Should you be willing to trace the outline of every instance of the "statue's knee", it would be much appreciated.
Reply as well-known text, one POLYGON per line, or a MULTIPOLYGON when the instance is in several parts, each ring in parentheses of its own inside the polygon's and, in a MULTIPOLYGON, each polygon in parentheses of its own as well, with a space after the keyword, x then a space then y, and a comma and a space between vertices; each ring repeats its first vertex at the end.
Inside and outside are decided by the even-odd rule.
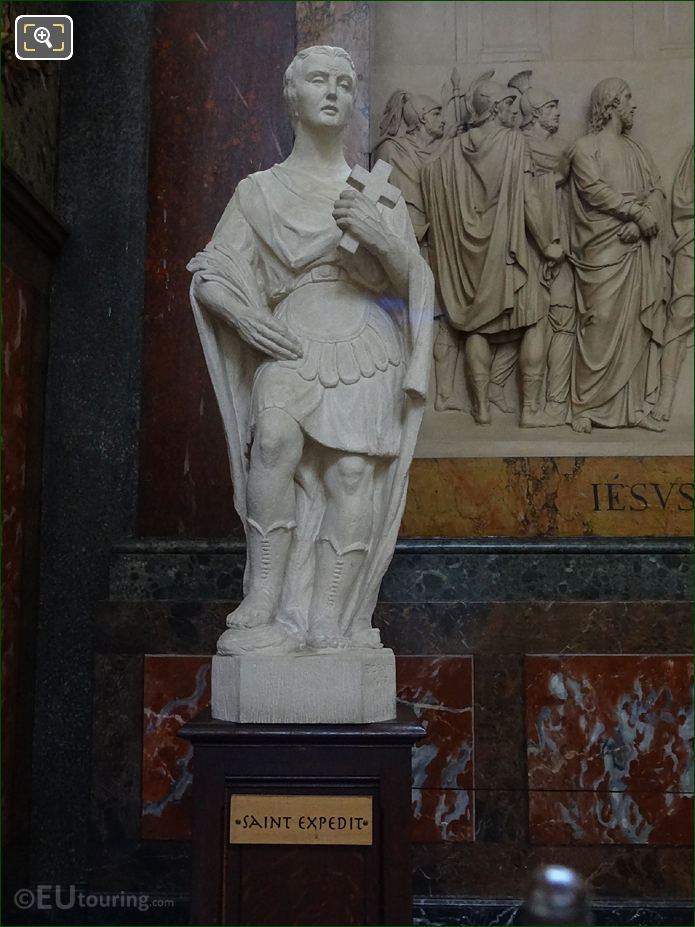
POLYGON ((254 456, 265 466, 277 466, 284 458, 289 459, 295 456, 299 439, 297 424, 285 412, 270 409, 263 412, 259 417, 254 435, 253 450, 254 456))
POLYGON ((334 465, 334 472, 342 492, 348 495, 353 495, 360 491, 368 479, 373 468, 366 458, 355 456, 343 458, 334 465))

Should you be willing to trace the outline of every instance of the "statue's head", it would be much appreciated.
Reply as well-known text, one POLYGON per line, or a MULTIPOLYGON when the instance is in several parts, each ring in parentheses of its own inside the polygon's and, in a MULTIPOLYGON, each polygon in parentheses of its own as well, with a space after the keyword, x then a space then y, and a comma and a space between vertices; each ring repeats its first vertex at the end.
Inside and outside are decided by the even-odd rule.
POLYGON ((627 131, 632 128, 634 121, 634 112, 636 107, 632 102, 632 96, 630 88, 625 80, 618 78, 606 78, 598 83, 592 91, 590 101, 590 129, 591 133, 597 133, 614 117, 619 120, 622 131, 627 131))
POLYGON ((557 133, 560 118, 559 99, 556 95, 546 90, 532 85, 531 80, 533 72, 529 70, 524 70, 514 75, 508 82, 508 86, 520 92, 519 105, 521 117, 520 122, 520 128, 534 125, 538 125, 551 134, 557 133))
POLYGON ((469 108, 472 114, 468 124, 473 127, 484 123, 494 118, 502 125, 508 128, 515 128, 518 115, 518 95, 516 91, 510 88, 490 79, 477 81, 469 92, 469 108))
POLYGON ((297 53, 285 72, 284 83, 284 95, 293 125, 300 123, 314 129, 342 130, 349 121, 353 111, 357 87, 356 71, 350 55, 343 48, 328 46, 312 46, 297 53))
POLYGON ((408 132, 415 132, 421 125, 426 135, 434 139, 441 138, 444 132, 445 122, 443 117, 441 104, 425 95, 406 93, 403 108, 403 118, 406 123, 408 132))
POLYGON ((560 120, 559 98, 550 92, 536 87, 531 87, 520 97, 521 127, 536 124, 553 135, 558 131, 560 120))
POLYGON ((416 94, 400 89, 391 94, 386 104, 383 116, 379 125, 379 133, 381 139, 412 135, 419 132, 424 135, 426 140, 436 140, 443 136, 445 128, 445 121, 442 110, 442 104, 427 95, 416 94))

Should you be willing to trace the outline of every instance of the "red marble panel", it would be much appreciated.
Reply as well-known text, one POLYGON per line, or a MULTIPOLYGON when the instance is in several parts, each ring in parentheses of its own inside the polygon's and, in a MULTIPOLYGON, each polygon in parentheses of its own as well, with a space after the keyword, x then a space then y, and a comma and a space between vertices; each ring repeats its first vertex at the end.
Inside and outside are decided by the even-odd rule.
POLYGON ((474 838, 474 814, 473 791, 465 789, 413 789, 412 794, 413 823, 412 838, 414 843, 465 842, 472 842, 474 838))
POLYGON ((693 797, 687 794, 632 791, 612 792, 568 791, 531 791, 529 795, 529 833, 531 842, 537 844, 574 845, 624 844, 661 846, 676 845, 693 846, 693 797))
POLYGON ((693 791, 693 659, 687 656, 639 655, 580 655, 574 656, 530 656, 526 658, 526 672, 528 778, 530 789, 574 789, 594 791, 693 791))
POLYGON ((207 243, 240 178, 284 159, 291 149, 292 135, 282 96, 283 73, 295 51, 295 3, 271 2, 227 2, 223 3, 157 3, 152 60, 148 230, 146 264, 146 294, 143 335, 143 384, 141 422, 139 533, 145 535, 219 536, 242 532, 234 507, 222 426, 189 303, 190 274, 185 270, 188 260, 207 243))
POLYGON ((413 749, 413 838, 415 842, 469 841, 474 839, 474 816, 473 789, 474 775, 473 752, 473 658, 469 656, 398 656, 397 661, 398 700, 412 707, 427 733, 413 749))
POLYGON ((210 674, 211 658, 207 656, 144 656, 144 696, 142 786, 142 835, 144 839, 189 839, 191 834, 191 761, 193 750, 191 745, 177 736, 178 729, 210 704, 210 674))
POLYGON ((529 830, 533 843, 667 845, 692 843, 693 739, 693 659, 687 656, 585 655, 579 656, 528 656, 526 660, 528 782, 531 790, 529 797, 529 830))

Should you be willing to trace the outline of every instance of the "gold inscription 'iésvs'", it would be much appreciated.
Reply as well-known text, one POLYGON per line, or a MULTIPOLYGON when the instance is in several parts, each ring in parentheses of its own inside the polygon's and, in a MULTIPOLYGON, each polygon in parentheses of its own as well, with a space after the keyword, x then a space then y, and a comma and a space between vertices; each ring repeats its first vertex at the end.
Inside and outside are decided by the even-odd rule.
POLYGON ((232 794, 230 800, 229 842, 233 844, 300 844, 371 845, 373 840, 372 813, 372 796, 336 795, 332 796, 232 794))

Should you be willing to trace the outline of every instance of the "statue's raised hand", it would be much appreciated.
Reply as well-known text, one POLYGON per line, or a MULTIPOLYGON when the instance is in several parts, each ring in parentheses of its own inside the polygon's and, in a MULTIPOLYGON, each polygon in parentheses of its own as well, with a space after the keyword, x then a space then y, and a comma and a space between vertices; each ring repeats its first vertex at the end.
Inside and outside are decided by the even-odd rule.
POLYGON ((233 323, 241 338, 256 349, 278 360, 295 360, 301 357, 303 353, 301 342, 289 331, 285 325, 271 316, 260 316, 248 314, 239 314, 235 318, 233 323))
POLYGON ((381 255, 385 254, 390 248, 389 233, 377 205, 361 192, 352 188, 348 188, 340 194, 339 199, 335 202, 332 215, 338 226, 342 231, 347 232, 374 254, 381 255))

